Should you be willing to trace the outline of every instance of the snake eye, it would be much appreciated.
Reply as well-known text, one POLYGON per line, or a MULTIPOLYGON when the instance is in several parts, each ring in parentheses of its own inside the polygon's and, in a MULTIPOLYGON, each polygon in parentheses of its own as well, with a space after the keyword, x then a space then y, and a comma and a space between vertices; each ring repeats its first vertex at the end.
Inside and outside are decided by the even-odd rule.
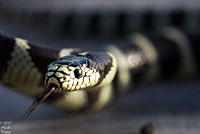
POLYGON ((80 78, 82 75, 82 70, 80 68, 76 68, 74 71, 74 74, 76 78, 80 78))

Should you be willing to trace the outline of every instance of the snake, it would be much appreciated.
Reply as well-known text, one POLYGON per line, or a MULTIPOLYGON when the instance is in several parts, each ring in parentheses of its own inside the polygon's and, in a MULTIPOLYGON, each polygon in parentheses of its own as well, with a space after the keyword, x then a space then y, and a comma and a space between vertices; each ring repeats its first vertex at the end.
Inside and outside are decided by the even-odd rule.
MULTIPOLYGON (((199 32, 195 29, 199 29, 199 18, 198 14, 183 11, 159 12, 152 11, 144 12, 121 11, 115 12, 110 11, 92 12, 73 12, 66 14, 39 11, 39 12, 19 10, 15 9, 10 11, 8 16, 13 16, 18 19, 22 19, 26 24, 36 20, 38 21, 40 27, 46 27, 52 31, 62 33, 83 35, 87 34, 108 36, 109 35, 131 35, 129 42, 123 46, 108 44, 105 49, 101 52, 86 51, 74 48, 52 49, 38 44, 34 44, 24 39, 13 37, 9 37, 0 33, 0 42, 1 46, 0 55, 0 79, 2 83, 10 87, 15 91, 26 96, 37 98, 32 104, 24 115, 21 120, 23 122, 35 108, 38 104, 44 101, 57 107, 71 111, 97 111, 102 109, 109 104, 117 99, 122 95, 133 89, 138 85, 143 85, 152 81, 164 78, 169 78, 198 75, 200 71, 199 69, 200 65, 200 37, 199 32), (152 29, 163 29, 158 33, 152 32, 152 29), (147 34, 135 33, 136 32, 148 32, 147 34), (169 25, 177 27, 165 27, 169 25)), ((8 10, 2 7, 2 12, 8 10)))
POLYGON ((32 43, 24 39, 15 37, 11 37, 1 34, 0 39, 1 48, 0 53, 0 78, 3 84, 9 86, 15 91, 24 95, 35 98, 41 95, 32 105, 27 112, 22 120, 24 120, 39 103, 45 99, 47 103, 51 104, 57 107, 71 111, 81 111, 85 110, 94 111, 100 110, 112 102, 121 95, 129 91, 139 84, 144 84, 160 78, 172 78, 176 76, 193 76, 199 74, 200 60, 200 37, 199 32, 187 33, 175 28, 169 27, 163 30, 158 34, 144 34, 136 33, 131 36, 129 41, 130 42, 123 46, 119 46, 111 44, 106 46, 105 51, 99 52, 88 51, 72 48, 54 49, 32 43))

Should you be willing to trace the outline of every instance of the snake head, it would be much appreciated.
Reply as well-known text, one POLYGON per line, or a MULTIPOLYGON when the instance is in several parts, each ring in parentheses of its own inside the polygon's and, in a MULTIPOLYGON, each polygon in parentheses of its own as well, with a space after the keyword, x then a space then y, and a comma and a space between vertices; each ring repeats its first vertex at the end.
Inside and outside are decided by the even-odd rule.
POLYGON ((69 56, 65 56, 60 58, 56 61, 51 63, 48 67, 48 69, 45 78, 45 83, 48 89, 49 88, 56 87, 55 92, 70 91, 78 90, 94 86, 97 84, 100 78, 100 74, 96 68, 95 67, 93 61, 89 59, 86 57, 79 55, 71 55, 69 56))

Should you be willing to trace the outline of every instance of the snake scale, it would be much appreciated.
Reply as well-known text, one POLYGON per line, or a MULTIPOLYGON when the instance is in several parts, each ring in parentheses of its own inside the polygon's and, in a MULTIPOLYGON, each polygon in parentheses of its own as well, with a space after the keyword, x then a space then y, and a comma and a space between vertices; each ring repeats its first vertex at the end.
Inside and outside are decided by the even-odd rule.
POLYGON ((188 32, 184 32, 175 28, 167 27, 159 33, 135 34, 132 35, 128 44, 120 47, 116 45, 107 45, 104 52, 87 52, 77 49, 65 49, 58 50, 40 46, 23 39, 17 38, 13 38, 0 34, 0 40, 1 47, 0 54, 0 76, 2 83, 11 87, 16 91, 27 96, 33 97, 37 97, 43 93, 47 89, 53 89, 49 94, 47 102, 55 106, 72 111, 92 110, 93 111, 100 110, 115 99, 120 95, 125 93, 134 88, 138 84, 148 83, 150 81, 162 78, 171 78, 177 76, 183 76, 198 75, 200 71, 200 35, 198 31, 199 26, 198 21, 194 21, 198 16, 187 13, 178 13, 179 19, 173 16, 177 16, 176 12, 164 18, 164 22, 161 18, 162 14, 155 14, 151 12, 146 14, 142 18, 139 16, 136 22, 133 14, 122 13, 116 14, 103 14, 99 13, 85 14, 76 14, 72 13, 60 18, 57 14, 50 15, 45 13, 22 15, 23 18, 25 15, 27 20, 32 21, 32 18, 42 22, 53 20, 57 17, 59 21, 50 21, 50 25, 57 23, 61 24, 60 30, 68 33, 72 31, 84 34, 88 31, 93 34, 96 33, 106 34, 113 33, 121 35, 127 33, 138 31, 147 31, 156 27, 159 29, 169 23, 188 32), (79 21, 83 16, 90 19, 83 21, 79 21), (196 31, 192 33, 187 31, 196 31), (157 19, 162 21, 155 21, 157 19))

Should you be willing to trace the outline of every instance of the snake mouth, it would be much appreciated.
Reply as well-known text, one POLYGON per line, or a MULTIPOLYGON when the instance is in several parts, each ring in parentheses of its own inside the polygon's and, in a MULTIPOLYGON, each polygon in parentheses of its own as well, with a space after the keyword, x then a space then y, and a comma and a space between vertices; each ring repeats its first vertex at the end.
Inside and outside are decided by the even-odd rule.
POLYGON ((78 90, 91 87, 96 85, 98 83, 100 76, 99 72, 97 72, 97 70, 93 68, 88 68, 86 65, 86 64, 81 65, 77 63, 70 64, 70 65, 61 64, 55 63, 57 64, 50 64, 50 65, 46 74, 46 78, 45 83, 47 87, 48 88, 49 88, 53 85, 57 87, 58 88, 55 88, 54 92, 71 91, 78 90), (76 65, 78 66, 75 66, 76 65))
POLYGON ((49 89, 53 89, 51 88, 57 89, 58 87, 56 84, 52 83, 51 83, 48 88, 49 89))

